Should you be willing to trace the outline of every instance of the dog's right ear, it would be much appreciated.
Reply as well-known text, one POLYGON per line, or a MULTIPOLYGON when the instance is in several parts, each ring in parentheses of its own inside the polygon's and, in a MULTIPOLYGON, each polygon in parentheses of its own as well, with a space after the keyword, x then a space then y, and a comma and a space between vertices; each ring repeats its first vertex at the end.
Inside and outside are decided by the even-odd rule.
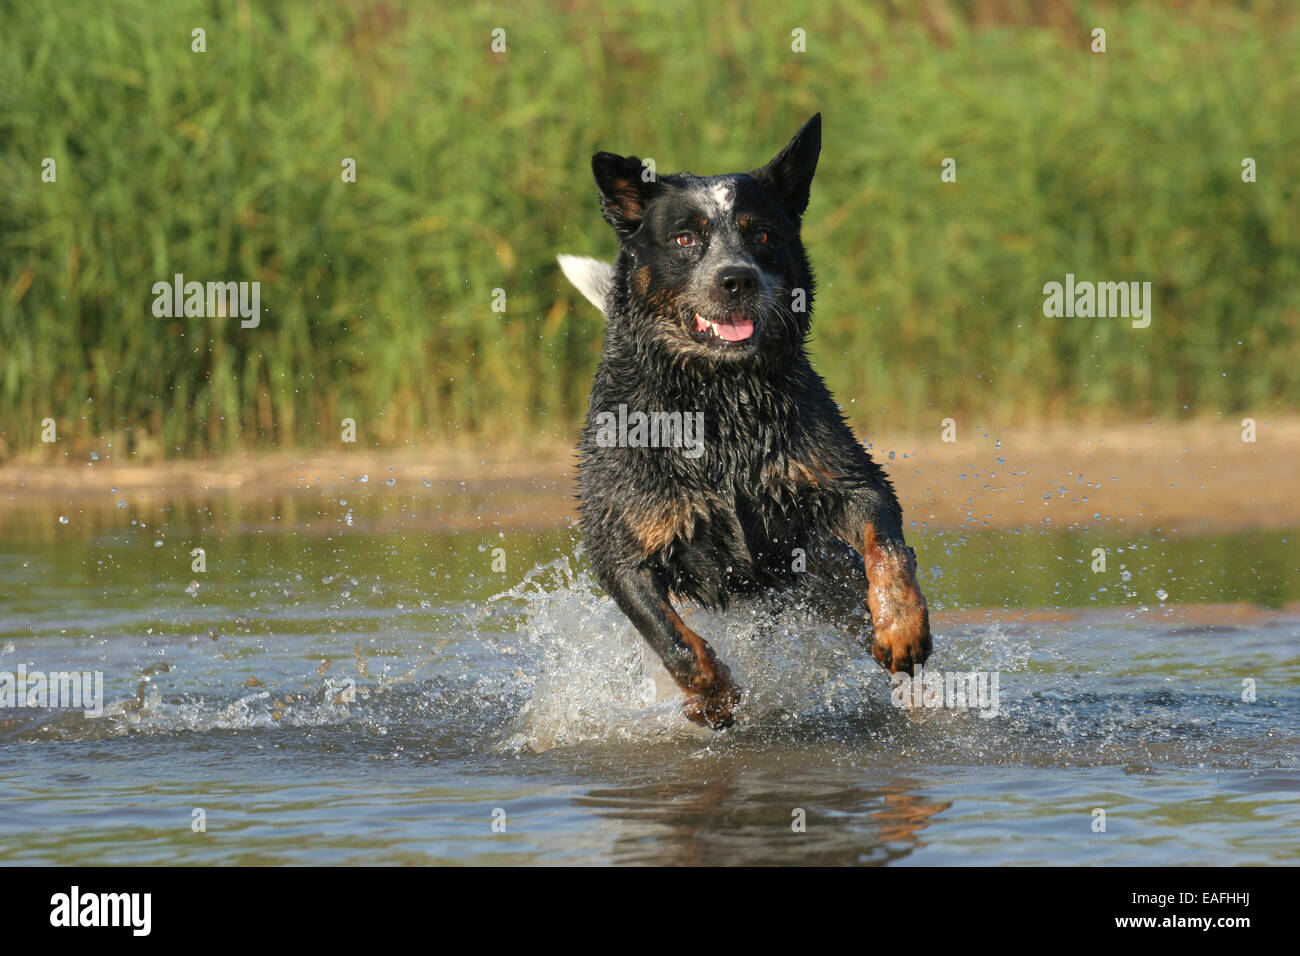
POLYGON ((626 239, 638 231, 648 204, 659 187, 653 173, 636 156, 622 156, 600 151, 593 156, 592 167, 600 198, 603 216, 621 239, 626 239))
POLYGON ((800 220, 809 203, 811 183, 816 169, 821 147, 821 114, 817 113, 807 121, 786 146, 764 167, 751 174, 772 183, 776 188, 783 204, 794 219, 800 220))

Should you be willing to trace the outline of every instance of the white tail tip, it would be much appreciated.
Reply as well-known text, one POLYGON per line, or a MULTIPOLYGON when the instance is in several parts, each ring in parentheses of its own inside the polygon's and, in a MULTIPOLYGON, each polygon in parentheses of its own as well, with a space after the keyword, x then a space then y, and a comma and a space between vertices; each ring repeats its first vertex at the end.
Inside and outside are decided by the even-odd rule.
POLYGON ((584 297, 604 313, 614 277, 614 268, 612 264, 591 258, 562 254, 557 256, 557 260, 564 274, 584 297))

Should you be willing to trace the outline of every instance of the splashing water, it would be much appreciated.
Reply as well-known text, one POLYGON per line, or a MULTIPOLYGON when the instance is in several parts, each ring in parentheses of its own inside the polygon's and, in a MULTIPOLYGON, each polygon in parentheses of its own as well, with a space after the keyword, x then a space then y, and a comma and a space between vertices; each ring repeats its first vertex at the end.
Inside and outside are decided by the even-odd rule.
MULTIPOLYGON (((519 677, 526 700, 505 743, 509 747, 543 751, 553 747, 600 741, 714 737, 715 733, 688 721, 682 713, 683 693, 614 602, 602 593, 589 570, 576 570, 569 556, 532 569, 521 583, 491 600, 498 613, 508 608, 516 617, 520 645, 534 665, 519 677)), ((820 618, 815 611, 792 605, 774 619, 766 605, 737 603, 723 611, 684 608, 683 615, 691 627, 706 637, 744 692, 732 735, 809 722, 856 720, 879 723, 893 717, 889 678, 856 635, 820 618)), ((947 665, 961 670, 1022 669, 1029 660, 1029 646, 990 629, 956 640, 945 647, 947 665)))
MULTIPOLYGON (((224 552, 248 555, 247 563, 215 562, 202 577, 147 525, 97 536, 90 513, 71 523, 66 554, 14 536, 0 543, 0 670, 37 666, 104 671, 105 716, 49 708, 0 711, 0 840, 20 862, 74 862, 90 851, 103 861, 262 862, 496 861, 793 862, 1151 862, 1234 862, 1285 860, 1300 813, 1294 803, 1300 684, 1298 608, 1189 608, 1186 583, 1212 552, 1201 539, 1152 542, 1161 559, 1128 581, 1105 579, 1112 593, 1160 575, 1150 607, 1096 606, 1097 577, 1053 568, 1058 552, 1088 552, 1076 539, 1028 540, 971 535, 946 540, 944 576, 933 578, 935 650, 926 670, 1000 673, 1001 709, 994 720, 964 709, 903 710, 891 701, 891 681, 853 631, 797 606, 737 605, 722 613, 680 607, 687 622, 710 642, 744 691, 736 726, 716 733, 684 719, 681 692, 613 600, 602 593, 568 532, 503 540, 523 580, 487 570, 482 534, 436 535, 414 542, 408 516, 381 531, 367 509, 330 500, 315 525, 226 522, 224 552), (188 834, 190 806, 204 806, 224 822, 204 839, 178 843, 166 830, 176 819, 188 834), (1118 840, 1079 840, 1097 806, 1110 807, 1118 840), (808 810, 809 833, 790 841, 791 807, 808 810), (487 836, 495 807, 509 811, 510 834, 487 836), (989 578, 1003 563, 1019 573, 989 578)), ((1269 553, 1252 537, 1249 552, 1275 554, 1250 580, 1289 565, 1286 540, 1269 553)), ((169 519, 167 541, 189 541, 203 514, 190 523, 169 519)))

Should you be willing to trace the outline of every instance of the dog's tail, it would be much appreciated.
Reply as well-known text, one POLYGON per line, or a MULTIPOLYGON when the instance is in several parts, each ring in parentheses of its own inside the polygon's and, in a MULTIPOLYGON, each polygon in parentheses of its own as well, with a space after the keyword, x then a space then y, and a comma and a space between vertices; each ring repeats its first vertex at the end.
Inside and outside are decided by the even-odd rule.
POLYGON ((614 268, 612 264, 591 258, 562 254, 557 256, 557 260, 565 275, 584 297, 604 313, 614 277, 614 268))

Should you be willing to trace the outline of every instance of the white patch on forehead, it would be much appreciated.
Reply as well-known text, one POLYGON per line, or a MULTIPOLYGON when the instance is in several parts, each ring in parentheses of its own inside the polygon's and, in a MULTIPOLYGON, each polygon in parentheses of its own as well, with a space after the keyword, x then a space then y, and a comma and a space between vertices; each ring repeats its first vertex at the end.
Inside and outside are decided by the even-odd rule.
POLYGON ((724 215, 730 211, 733 201, 733 189, 731 183, 723 181, 713 184, 708 190, 711 201, 717 207, 718 213, 724 215))
POLYGON ((734 189, 732 183, 724 180, 706 185, 702 184, 695 187, 693 194, 708 219, 712 221, 721 221, 729 218, 734 204, 734 189))

